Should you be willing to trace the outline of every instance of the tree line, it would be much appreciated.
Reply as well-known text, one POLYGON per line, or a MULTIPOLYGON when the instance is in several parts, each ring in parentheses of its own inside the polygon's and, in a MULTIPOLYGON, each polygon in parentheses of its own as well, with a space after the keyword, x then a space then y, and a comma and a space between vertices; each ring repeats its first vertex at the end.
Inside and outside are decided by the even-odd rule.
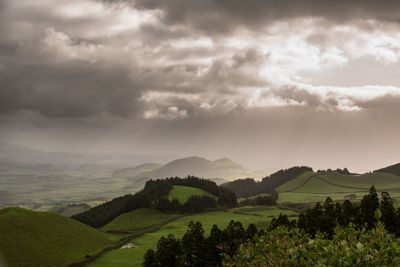
POLYGON ((213 267, 217 267, 221 266, 225 256, 232 257, 235 255, 241 245, 252 241, 254 237, 262 235, 264 232, 258 230, 254 224, 250 224, 246 229, 239 221, 230 221, 229 225, 223 230, 219 229, 217 225, 213 226, 207 238, 201 223, 191 221, 185 234, 181 239, 176 238, 171 234, 166 237, 161 237, 158 242, 156 250, 149 249, 144 256, 143 267, 172 267, 189 266, 202 267, 206 266, 213 267))
POLYGON ((73 216, 72 218, 93 227, 101 227, 114 219, 124 213, 132 211, 139 208, 154 208, 164 212, 179 212, 190 213, 201 212, 207 209, 213 208, 220 206, 229 208, 237 205, 236 195, 230 190, 226 188, 218 186, 215 182, 208 180, 192 176, 185 178, 176 177, 164 179, 151 180, 147 181, 143 189, 135 194, 128 194, 124 196, 118 197, 111 200, 77 215, 73 216), (179 203, 176 199, 170 200, 165 198, 174 185, 179 185, 195 187, 199 188, 216 197, 206 196, 193 196, 184 204, 179 203))
POLYGON ((278 218, 274 218, 271 222, 270 229, 274 229, 280 226, 297 227, 313 237, 319 232, 324 233, 329 237, 333 237, 334 229, 338 226, 345 227, 350 224, 354 225, 358 230, 364 228, 368 230, 376 227, 379 220, 384 224, 386 230, 390 233, 400 236, 400 208, 394 209, 393 201, 388 192, 381 192, 381 199, 380 202, 375 187, 370 188, 369 194, 364 196, 359 204, 354 204, 349 200, 345 200, 342 204, 338 202, 334 203, 329 196, 322 205, 317 204, 312 208, 300 213, 298 219, 290 221, 286 216, 281 214, 278 218))

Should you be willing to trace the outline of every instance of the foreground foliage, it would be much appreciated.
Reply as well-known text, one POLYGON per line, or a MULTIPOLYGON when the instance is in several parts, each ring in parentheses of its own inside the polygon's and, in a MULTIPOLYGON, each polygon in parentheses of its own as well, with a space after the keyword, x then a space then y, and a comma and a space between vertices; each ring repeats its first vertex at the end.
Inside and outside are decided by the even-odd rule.
POLYGON ((377 228, 370 230, 357 230, 353 225, 345 228, 337 227, 334 232, 334 236, 331 240, 326 235, 319 233, 312 239, 303 231, 296 228, 292 229, 281 227, 268 232, 253 242, 242 246, 236 256, 227 260, 226 265, 239 267, 244 266, 272 266, 276 267, 285 266, 360 266, 400 266, 400 241, 392 235, 388 233, 382 223, 378 223, 377 228))

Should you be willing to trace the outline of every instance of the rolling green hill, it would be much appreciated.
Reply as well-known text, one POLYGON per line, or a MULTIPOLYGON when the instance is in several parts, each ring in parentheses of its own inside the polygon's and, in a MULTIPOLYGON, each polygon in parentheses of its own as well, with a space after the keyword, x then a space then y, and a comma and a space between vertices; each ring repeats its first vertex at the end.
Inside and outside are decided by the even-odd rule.
POLYGON ((380 191, 400 190, 400 177, 389 173, 378 172, 362 174, 363 175, 348 175, 340 174, 336 172, 320 173, 307 172, 277 188, 278 192, 319 193, 330 193, 347 192, 368 191, 373 184, 379 192, 380 191))
POLYGON ((314 202, 323 201, 327 195, 331 196, 333 200, 343 200, 351 194, 356 196, 358 198, 366 193, 372 185, 379 191, 387 191, 391 193, 394 198, 398 198, 400 191, 400 177, 389 173, 380 172, 368 173, 360 175, 341 174, 336 172, 324 172, 318 173, 308 172, 284 184, 277 188, 279 192, 279 202, 314 202))
POLYGON ((205 196, 203 195, 212 196, 211 194, 201 189, 193 187, 186 186, 182 186, 174 185, 172 189, 170 191, 167 196, 168 199, 171 200, 175 198, 182 204, 184 204, 190 197, 195 195, 200 196, 205 196))
POLYGON ((34 267, 39 266, 43 267, 66 266, 70 264, 81 260, 87 255, 94 254, 112 243, 108 235, 71 219, 52 213, 31 211, 19 208, 7 208, 0 211, 0 251, 5 261, 9 267, 26 266, 34 267))
POLYGON ((359 175, 344 175, 334 172, 330 173, 318 174, 309 178, 303 186, 302 186, 292 192, 313 193, 334 193, 347 192, 368 191, 373 184, 378 191, 387 191, 400 189, 400 177, 391 174, 378 172, 359 175))
POLYGON ((311 177, 315 175, 315 173, 311 171, 307 171, 294 179, 289 181, 286 183, 278 187, 276 190, 278 193, 285 192, 289 192, 297 189, 304 185, 310 178, 311 177))
POLYGON ((132 232, 144 229, 151 227, 160 225, 171 220, 179 216, 176 214, 166 214, 157 210, 145 208, 141 208, 136 210, 123 214, 101 228, 103 231, 110 232, 132 232))
POLYGON ((389 173, 395 175, 400 176, 400 163, 396 164, 380 169, 374 172, 382 172, 389 173))

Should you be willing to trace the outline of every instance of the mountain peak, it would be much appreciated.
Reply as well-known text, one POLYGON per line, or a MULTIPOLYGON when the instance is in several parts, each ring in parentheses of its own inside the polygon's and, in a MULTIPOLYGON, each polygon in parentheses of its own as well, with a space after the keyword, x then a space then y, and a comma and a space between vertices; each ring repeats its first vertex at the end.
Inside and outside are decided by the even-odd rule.
POLYGON ((219 159, 218 159, 212 162, 215 164, 219 166, 242 166, 231 159, 226 157, 224 157, 219 159))

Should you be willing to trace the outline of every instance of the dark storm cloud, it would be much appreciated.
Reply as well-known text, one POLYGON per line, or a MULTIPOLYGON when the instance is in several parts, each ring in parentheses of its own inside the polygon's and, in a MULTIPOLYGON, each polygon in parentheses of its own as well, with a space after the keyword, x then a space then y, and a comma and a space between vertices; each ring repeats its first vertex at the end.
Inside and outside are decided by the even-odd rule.
POLYGON ((6 69, 0 72, 0 113, 12 113, 26 110, 35 111, 47 117, 58 118, 69 117, 73 118, 80 117, 85 118, 101 114, 122 117, 130 116, 136 112, 139 106, 137 99, 139 92, 136 84, 129 79, 127 71, 116 66, 97 66, 93 64, 77 61, 66 64, 58 65, 43 64, 39 65, 8 65, 6 69))
MULTIPOLYGON (((218 33, 229 32, 240 26, 255 29, 262 27, 267 23, 272 21, 305 17, 322 17, 339 22, 343 22, 343 20, 374 19, 398 22, 400 21, 400 2, 396 0, 379 1, 371 0, 356 0, 352 1, 344 0, 329 1, 313 0, 306 0, 302 1, 294 0, 251 0, 247 1, 237 0, 170 0, 166 1, 162 0, 130 0, 122 2, 132 3, 135 7, 140 9, 157 10, 163 11, 162 17, 164 23, 175 25, 180 24, 187 25, 189 24, 196 29, 207 32, 214 32, 218 33)), ((110 0, 106 2, 116 2, 119 0, 110 0)))

